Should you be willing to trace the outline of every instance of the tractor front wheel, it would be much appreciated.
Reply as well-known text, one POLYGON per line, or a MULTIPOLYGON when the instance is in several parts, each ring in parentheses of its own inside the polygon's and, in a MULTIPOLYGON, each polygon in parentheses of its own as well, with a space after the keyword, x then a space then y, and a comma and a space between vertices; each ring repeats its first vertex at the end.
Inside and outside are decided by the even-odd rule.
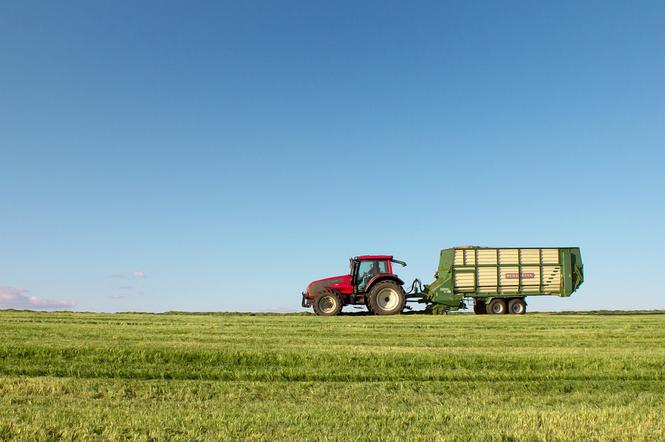
POLYGON ((392 315, 401 313, 406 303, 406 296, 401 286, 392 281, 384 281, 378 283, 371 288, 369 295, 369 310, 377 315, 392 315))
POLYGON ((337 294, 333 292, 325 291, 327 292, 320 293, 315 299, 313 305, 314 312, 319 316, 334 316, 340 313, 342 308, 342 304, 341 300, 337 294))

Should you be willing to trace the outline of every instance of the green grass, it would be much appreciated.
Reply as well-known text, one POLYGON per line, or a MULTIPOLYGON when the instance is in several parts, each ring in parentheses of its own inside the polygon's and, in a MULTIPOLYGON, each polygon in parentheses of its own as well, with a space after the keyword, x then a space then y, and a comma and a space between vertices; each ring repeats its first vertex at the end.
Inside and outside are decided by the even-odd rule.
POLYGON ((665 315, 658 312, 607 312, 513 316, 450 315, 446 316, 407 315, 394 317, 346 316, 330 318, 296 315, 238 315, 38 313, 7 311, 0 314, 0 439, 97 439, 310 440, 462 439, 467 440, 665 440, 665 315))

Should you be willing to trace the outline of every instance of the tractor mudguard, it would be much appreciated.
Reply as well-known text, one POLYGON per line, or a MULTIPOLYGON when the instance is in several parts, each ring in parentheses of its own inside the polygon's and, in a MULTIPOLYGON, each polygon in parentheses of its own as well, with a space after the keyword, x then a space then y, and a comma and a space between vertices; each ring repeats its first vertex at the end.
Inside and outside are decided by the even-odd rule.
POLYGON ((365 288, 365 292, 369 292, 374 284, 378 282, 387 280, 391 280, 397 283, 398 285, 403 286, 404 282, 400 278, 393 274, 387 274, 383 273, 375 276, 369 280, 365 288))

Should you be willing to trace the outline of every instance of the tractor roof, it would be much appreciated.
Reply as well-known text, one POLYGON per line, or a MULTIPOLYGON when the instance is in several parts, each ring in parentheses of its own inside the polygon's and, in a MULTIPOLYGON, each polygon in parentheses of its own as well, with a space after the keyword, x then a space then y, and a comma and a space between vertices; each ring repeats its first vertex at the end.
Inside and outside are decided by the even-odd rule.
POLYGON ((358 256, 354 259, 361 260, 392 260, 394 256, 390 255, 361 255, 363 256, 358 256))

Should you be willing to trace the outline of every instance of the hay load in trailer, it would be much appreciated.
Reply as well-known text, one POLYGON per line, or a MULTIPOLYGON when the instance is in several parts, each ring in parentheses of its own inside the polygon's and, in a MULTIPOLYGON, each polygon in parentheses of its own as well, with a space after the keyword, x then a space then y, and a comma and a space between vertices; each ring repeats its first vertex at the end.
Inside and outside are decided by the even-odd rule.
POLYGON ((524 314, 526 310, 526 296, 552 295, 561 297, 570 296, 583 282, 583 268, 580 251, 578 247, 552 248, 493 248, 469 246, 445 249, 440 252, 439 264, 432 283, 423 287, 418 279, 413 282, 408 292, 404 290, 404 283, 393 271, 393 264, 407 266, 405 262, 397 260, 389 255, 363 255, 351 259, 349 274, 316 280, 309 284, 302 294, 302 307, 312 307, 317 315, 330 316, 338 314, 344 305, 364 305, 372 313, 380 315, 400 314, 406 307, 407 302, 425 303, 429 312, 445 312, 467 308, 467 304, 473 304, 475 314, 524 314))

